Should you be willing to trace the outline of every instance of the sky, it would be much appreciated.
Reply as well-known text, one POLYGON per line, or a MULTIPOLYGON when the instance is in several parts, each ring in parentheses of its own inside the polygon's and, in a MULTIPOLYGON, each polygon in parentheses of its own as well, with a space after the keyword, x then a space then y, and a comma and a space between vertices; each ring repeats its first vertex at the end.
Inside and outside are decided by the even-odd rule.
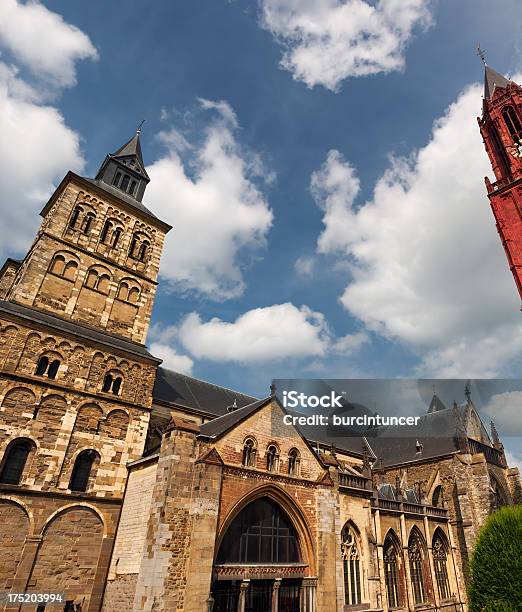
POLYGON ((489 64, 522 83, 521 8, 519 0, 223 0, 102 2, 2 0, 0 7, 0 211, 3 221, 0 256, 23 257, 41 220, 37 214, 68 169, 93 177, 105 156, 130 138, 143 118, 142 147, 151 181, 143 202, 173 227, 166 241, 148 345, 167 367, 255 395, 266 395, 272 378, 472 378, 521 376, 522 322, 520 302, 498 237, 484 186, 484 176, 492 174, 475 119, 481 112, 483 67, 475 52, 478 41, 486 51, 489 64))

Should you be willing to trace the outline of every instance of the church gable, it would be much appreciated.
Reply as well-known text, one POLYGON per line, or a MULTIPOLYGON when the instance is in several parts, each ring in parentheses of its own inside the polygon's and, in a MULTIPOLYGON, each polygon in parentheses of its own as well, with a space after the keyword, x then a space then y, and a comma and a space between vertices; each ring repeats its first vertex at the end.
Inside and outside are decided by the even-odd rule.
POLYGON ((216 440, 215 447, 226 464, 233 464, 270 472, 312 480, 317 480, 324 472, 324 468, 317 457, 303 437, 295 427, 284 423, 285 412, 276 400, 271 399, 248 416, 240 420, 223 435, 216 440))

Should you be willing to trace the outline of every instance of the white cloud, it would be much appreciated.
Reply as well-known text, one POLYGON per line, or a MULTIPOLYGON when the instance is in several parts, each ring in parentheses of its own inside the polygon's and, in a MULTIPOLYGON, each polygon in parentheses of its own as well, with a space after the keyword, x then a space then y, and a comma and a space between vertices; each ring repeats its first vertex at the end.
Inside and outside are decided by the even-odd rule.
POLYGON ((17 78, 14 70, 0 63, 0 193, 0 208, 4 229, 0 243, 0 255, 20 254, 28 247, 36 231, 39 221, 37 214, 51 193, 56 182, 60 180, 68 169, 79 171, 84 167, 84 161, 80 148, 79 135, 67 126, 62 115, 56 108, 33 102, 39 96, 30 86, 17 78))
POLYGON ((312 277, 314 274, 316 265, 316 261, 314 257, 306 256, 302 256, 297 259, 294 265, 295 270, 298 275, 305 277, 312 277))
POLYGON ((333 343, 332 350, 334 353, 345 356, 348 356, 356 352, 365 344, 370 343, 370 338, 368 334, 364 332, 356 332, 358 333, 346 335, 338 339, 333 343))
POLYGON ((256 183, 256 179, 271 181, 273 175, 264 171, 257 155, 240 147, 235 137, 237 122, 234 112, 226 102, 213 102, 201 100, 202 108, 217 111, 219 115, 206 126, 204 143, 196 145, 190 143, 176 131, 164 132, 159 135, 169 152, 147 169, 151 179, 147 192, 147 202, 157 214, 171 224, 174 228, 167 238, 163 255, 161 273, 163 278, 170 281, 179 290, 191 290, 216 300, 222 300, 240 296, 245 286, 242 271, 247 253, 251 254, 266 244, 266 236, 274 218, 265 197, 256 183), (189 148, 191 157, 182 159, 181 154, 189 148))
POLYGON ((498 429, 502 429, 511 436, 522 435, 522 421, 521 417, 522 411, 522 391, 510 391, 493 395, 490 399, 487 405, 483 406, 483 411, 490 419, 494 421, 498 429))
POLYGON ((153 342, 150 346, 151 353, 156 357, 163 360, 162 366, 180 373, 190 375, 192 375, 194 363, 192 359, 188 356, 179 354, 171 345, 163 344, 160 342, 153 342))
POLYGON ((425 28, 431 25, 430 0, 301 0, 261 0, 261 25, 273 34, 285 47, 281 65, 292 73, 295 79, 303 81, 310 87, 320 84, 335 91, 344 79, 353 76, 362 76, 399 70, 404 67, 404 50, 416 27, 425 28))
POLYGON ((396 159, 376 185, 372 199, 357 210, 352 206, 358 191, 358 181, 350 164, 336 151, 330 151, 323 167, 312 176, 312 193, 323 210, 325 227, 318 241, 318 251, 337 255, 350 268, 351 278, 340 300, 346 309, 365 323, 368 329, 408 344, 421 356, 417 374, 446 377, 493 376, 508 370, 514 359, 522 354, 522 325, 517 294, 495 226, 481 177, 492 172, 475 119, 481 108, 481 88, 477 85, 466 89, 435 124, 429 143, 409 159, 396 159))
POLYGON ((75 62, 82 59, 97 59, 97 52, 88 36, 76 27, 65 22, 61 16, 49 10, 36 0, 23 3, 16 0, 1 0, 0 5, 0 46, 8 50, 16 61, 30 69, 35 76, 49 81, 53 84, 61 87, 74 85, 76 81, 75 62))
POLYGON ((258 363, 293 358, 299 359, 325 356, 331 342, 324 316, 305 306, 298 308, 289 302, 251 310, 241 315, 232 323, 215 318, 207 322, 203 322, 197 313, 192 313, 185 318, 179 328, 179 338, 184 347, 194 356, 220 362, 258 363))

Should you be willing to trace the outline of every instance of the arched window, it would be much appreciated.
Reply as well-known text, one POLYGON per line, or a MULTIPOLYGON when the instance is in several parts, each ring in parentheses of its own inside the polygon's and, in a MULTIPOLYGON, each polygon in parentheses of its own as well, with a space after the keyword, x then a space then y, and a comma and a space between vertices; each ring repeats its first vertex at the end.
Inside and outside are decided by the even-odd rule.
POLYGON ((117 172, 114 177, 113 182, 112 184, 117 187, 121 179, 121 172, 117 172))
POLYGON ((399 576, 399 552, 400 548, 396 539, 389 533, 384 541, 384 550, 383 554, 386 589, 388 604, 388 608, 399 608, 402 604, 402 600, 399 576))
POLYGON ((278 461, 279 457, 277 447, 274 445, 270 445, 267 450, 266 457, 266 470, 273 472, 278 470, 278 461))
POLYGON ((145 261, 148 251, 150 244, 148 241, 144 240, 140 246, 138 251, 138 255, 137 258, 141 261, 145 261))
POLYGON ((291 476, 299 476, 300 459, 299 453, 297 449, 291 449, 288 456, 288 474, 291 476))
POLYGON ((132 303, 137 303, 137 302, 139 298, 140 292, 139 288, 135 287, 132 287, 134 288, 131 288, 128 294, 128 301, 132 303))
POLYGON ((506 504, 505 496, 498 482, 494 476, 490 475, 490 505, 491 511, 495 511, 506 504))
POLYGON ((502 115, 507 127, 509 132, 513 139, 513 140, 517 145, 521 138, 522 140, 522 127, 521 122, 514 108, 510 106, 503 110, 502 115))
POLYGON ((114 231, 112 235, 112 238, 111 245, 114 249, 116 247, 119 241, 122 232, 122 228, 117 227, 114 231))
POLYGON ((35 370, 35 375, 40 376, 46 376, 51 379, 55 379, 57 375, 59 369, 60 363, 60 359, 49 359, 49 357, 45 355, 40 357, 35 370))
POLYGON ((85 285, 90 288, 95 288, 98 281, 98 276, 99 276, 97 271, 93 269, 92 269, 88 271, 87 278, 86 277, 85 285))
POLYGON ((244 443, 243 449, 242 464, 247 467, 254 467, 256 462, 256 446, 254 440, 250 438, 247 438, 244 443))
POLYGON ((132 238, 129 250, 129 254, 131 257, 135 257, 136 252, 139 241, 139 238, 137 234, 134 234, 132 238))
POLYGON ((97 456, 95 452, 91 450, 87 450, 81 452, 76 458, 69 485, 69 489, 73 491, 84 492, 87 490, 89 480, 92 470, 93 464, 97 456))
POLYGON ((233 519, 221 543, 217 557, 217 563, 221 564, 234 563, 299 563, 301 559, 296 532, 289 518, 283 510, 269 498, 263 497, 250 503, 233 519))
POLYGON ((98 280, 96 285, 96 289, 102 293, 107 294, 108 294, 110 287, 110 278, 111 277, 106 274, 102 274, 98 280))
POLYGON ((115 373, 107 373, 104 378, 102 387, 102 391, 108 393, 112 393, 119 396, 123 382, 123 377, 115 373))
POLYGON ((415 605, 419 605, 426 602, 426 591, 424 577, 424 569, 425 553, 423 543, 418 532, 414 529, 410 537, 408 548, 408 554, 410 570, 410 574, 412 583, 415 605))
POLYGON ((435 489, 432 496, 432 506, 438 507, 442 507, 443 503, 443 489, 441 485, 438 485, 435 489))
POLYGON ((51 266, 50 271, 54 274, 59 276, 63 276, 65 269, 65 257, 62 255, 56 255, 53 260, 51 266))
POLYGON ((117 294, 118 299, 125 301, 128 299, 129 289, 128 284, 124 282, 123 281, 120 285, 118 292, 118 296, 117 294))
POLYGON ((137 181, 133 180, 130 185, 129 192, 130 195, 134 195, 136 187, 136 182, 137 181))
POLYGON ((361 586, 360 563, 359 552, 355 535, 353 528, 348 523, 343 529, 341 533, 341 554, 343 562, 344 585, 345 595, 345 604, 350 605, 361 604, 361 586))
POLYGON ((73 260, 70 260, 66 265, 64 270, 63 277, 69 280, 74 280, 78 266, 77 262, 73 260))
POLYGON ((122 191, 126 191, 130 180, 130 178, 128 175, 124 175, 124 176, 122 180, 120 188, 122 191))
POLYGON ((93 222, 95 218, 95 214, 91 212, 88 212, 85 216, 85 217, 82 230, 84 234, 88 234, 91 228, 93 222))
POLYGON ((26 439, 20 439, 14 441, 8 448, 6 452, 6 456, 0 474, 0 482, 6 484, 11 484, 16 485, 20 484, 25 466, 29 455, 34 446, 32 442, 26 439))
POLYGON ((83 213, 83 208, 80 206, 75 206, 74 210, 70 219, 69 226, 69 227, 74 228, 76 225, 78 221, 80 214, 83 213))
POLYGON ((440 598, 442 600, 447 600, 450 596, 450 591, 447 566, 447 552, 448 548, 445 540, 438 529, 434 537, 432 549, 433 549, 433 554, 435 574, 437 584, 440 598))
POLYGON ((105 223, 100 236, 100 242, 105 243, 108 237, 110 231, 112 227, 112 222, 108 219, 105 223))

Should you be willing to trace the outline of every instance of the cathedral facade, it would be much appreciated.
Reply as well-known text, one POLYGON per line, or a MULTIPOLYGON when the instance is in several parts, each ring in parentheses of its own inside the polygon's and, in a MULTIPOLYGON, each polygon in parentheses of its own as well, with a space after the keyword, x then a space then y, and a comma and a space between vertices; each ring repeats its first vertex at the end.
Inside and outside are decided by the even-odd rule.
MULTIPOLYGON (((0 271, 0 591, 64 593, 61 609, 66 611, 299 612, 419 610, 465 611, 469 559, 478 531, 489 513, 501 505, 522 502, 519 471, 507 465, 503 447, 494 428, 487 433, 469 395, 448 408, 435 395, 412 438, 381 436, 328 439, 284 424, 285 411, 273 390, 262 400, 165 369, 144 345, 155 295, 163 241, 170 228, 142 203, 148 179, 142 156, 139 131, 132 139, 104 160, 94 180, 69 172, 42 210, 42 224, 24 260, 8 259, 0 271), (430 434, 442 418, 450 427, 451 435, 435 438, 430 434)), ((494 78, 493 100, 517 86, 494 78)), ((19 604, 6 602, 4 610, 19 610, 19 604)), ((52 608, 35 602, 37 612, 52 608)))

